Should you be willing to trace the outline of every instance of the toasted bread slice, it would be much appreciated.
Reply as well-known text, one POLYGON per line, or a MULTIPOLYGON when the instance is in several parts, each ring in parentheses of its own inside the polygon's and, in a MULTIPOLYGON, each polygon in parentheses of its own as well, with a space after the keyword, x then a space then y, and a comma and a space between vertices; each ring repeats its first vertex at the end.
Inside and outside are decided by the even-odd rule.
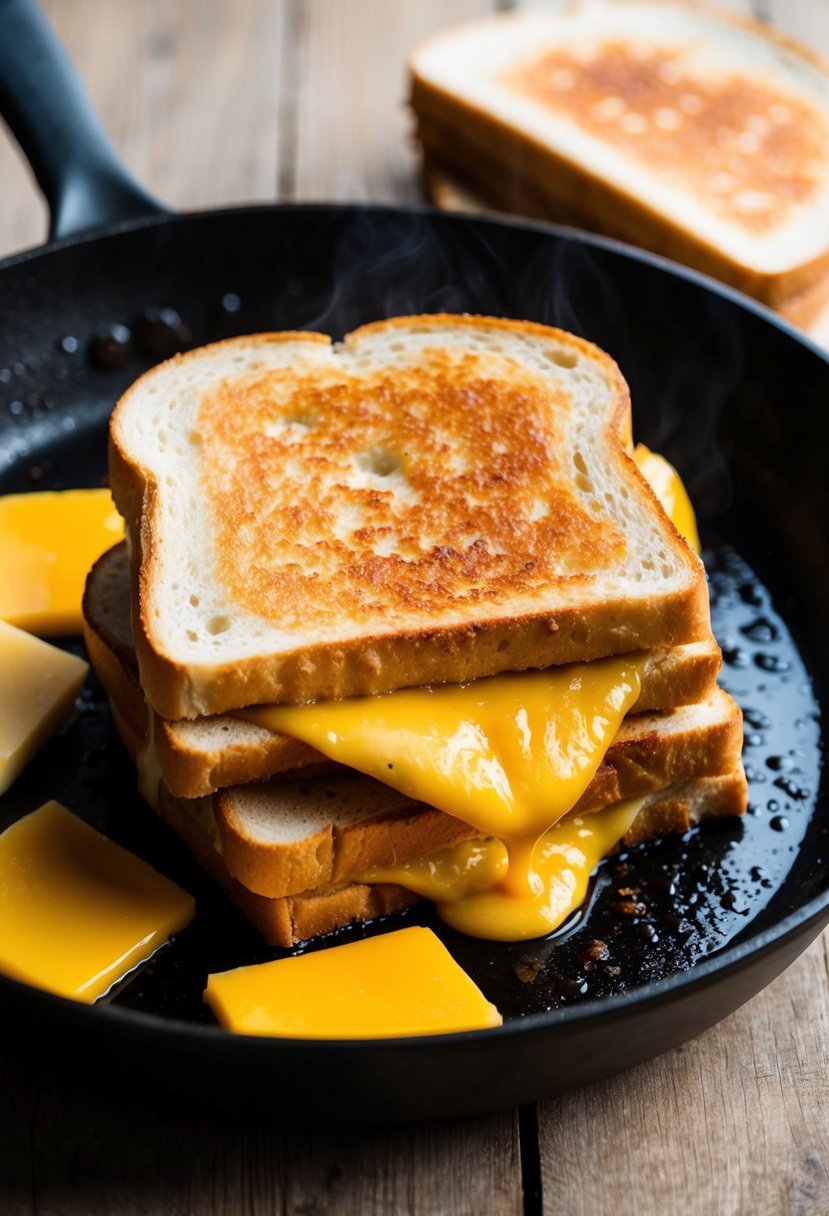
MULTIPOLYGON (((418 901, 418 896, 397 885, 350 882, 278 898, 257 895, 230 874, 226 858, 217 849, 200 812, 202 801, 177 800, 165 792, 162 798, 162 816, 185 842, 206 871, 227 891, 233 901, 270 945, 287 947, 355 922, 361 922, 401 910, 418 901)), ((622 843, 628 848, 669 832, 684 832, 704 819, 739 814, 745 810, 746 782, 741 765, 730 772, 696 779, 649 796, 622 843)))
MULTIPOLYGON (((332 769, 332 764, 310 746, 226 714, 174 722, 154 716, 153 732, 161 776, 174 796, 189 798, 200 797, 225 787, 303 770, 303 775, 332 769)), ((83 606, 87 647, 100 677, 136 731, 143 732, 146 709, 139 682, 130 622, 129 558, 123 543, 104 554, 89 573, 83 606)), ((702 701, 712 693, 720 666, 720 651, 713 638, 706 641, 648 651, 636 712, 659 710, 702 701)))
MULTIPOLYGON (((214 843, 230 876, 253 892, 272 898, 350 882, 366 870, 434 852, 478 835, 469 825, 359 773, 338 767, 332 772, 276 782, 236 786, 199 799, 177 799, 156 773, 159 805, 174 801, 189 801, 188 815, 197 816, 214 843)), ((632 715, 625 719, 601 766, 572 813, 588 814, 626 798, 647 796, 666 787, 739 769, 743 722, 738 706, 718 687, 704 702, 660 713, 632 715)), ((133 698, 123 696, 124 684, 114 676, 114 663, 97 667, 110 697, 114 720, 129 751, 137 761, 146 741, 147 714, 135 717, 133 698)))
MULTIPOLYGON (((418 855, 411 826, 420 814, 434 822, 439 813, 419 804, 382 815, 376 805, 340 802, 338 829, 334 828, 329 801, 320 815, 318 797, 326 782, 318 786, 315 814, 315 793, 299 794, 300 808, 286 799, 273 820, 272 790, 279 799, 287 793, 284 787, 259 786, 258 802, 230 809, 248 813, 247 830, 253 832, 247 843, 239 842, 250 858, 258 852, 255 872, 266 875, 270 867, 293 887, 327 872, 330 882, 276 897, 254 891, 235 875, 239 853, 233 848, 226 853, 214 798, 176 799, 161 782, 159 804, 161 816, 188 846, 205 871, 224 888, 269 945, 287 947, 357 921, 366 921, 403 909, 418 901, 417 895, 393 884, 369 884, 348 878, 348 871, 358 875, 373 865, 388 864, 418 855), (333 832, 351 842, 340 853, 335 879, 333 832), (327 866, 319 867, 313 858, 327 858, 327 866), (362 847, 353 847, 368 827, 362 847)), ((641 811, 621 843, 627 848, 668 833, 686 831, 703 819, 744 814, 748 791, 738 749, 736 759, 728 731, 717 731, 720 742, 703 748, 704 758, 700 771, 712 765, 712 772, 646 795, 641 811), (717 761, 728 767, 716 772, 717 761)), ((447 815, 439 815, 444 824, 430 838, 431 852, 471 837, 470 828, 447 815)), ((136 758, 145 740, 120 716, 114 703, 113 717, 128 751, 136 758)), ((603 771, 599 779, 607 805, 612 805, 620 788, 603 771)), ((352 774, 353 789, 375 787, 374 797, 380 797, 383 786, 352 774)), ((252 787, 226 794, 231 803, 238 792, 245 798, 255 792, 252 787)), ((582 803, 571 814, 588 813, 582 803)), ((594 783, 592 797, 597 800, 599 786, 594 783)), ((388 789, 390 800, 402 798, 388 789)), ((266 876, 263 886, 274 888, 266 876)))
POLYGON ((111 423, 110 478, 132 545, 135 643, 142 685, 149 704, 165 719, 194 718, 262 702, 296 703, 476 677, 709 639, 710 627, 704 573, 630 460, 630 411, 628 389, 613 361, 591 344, 558 330, 523 322, 441 315, 398 319, 363 327, 335 348, 323 335, 277 334, 229 340, 171 360, 145 374, 121 399, 111 423))
POLYGON ((662 0, 617 0, 613 3, 585 3, 560 16, 528 12, 500 15, 436 35, 417 50, 411 60, 412 104, 422 124, 464 140, 467 158, 499 165, 503 190, 514 173, 534 194, 589 217, 590 226, 690 264, 775 305, 823 278, 829 267, 829 171, 823 150, 829 135, 829 72, 807 49, 734 15, 662 0))

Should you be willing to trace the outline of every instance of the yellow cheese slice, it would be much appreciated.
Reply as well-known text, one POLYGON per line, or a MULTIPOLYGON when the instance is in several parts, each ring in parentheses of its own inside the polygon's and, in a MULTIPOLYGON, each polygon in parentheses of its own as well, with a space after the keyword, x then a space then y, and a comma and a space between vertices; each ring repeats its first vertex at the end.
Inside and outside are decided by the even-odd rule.
POLYGON ((75 700, 88 670, 88 664, 81 659, 0 620, 0 794, 6 791, 40 747, 66 724, 73 712, 75 700))
POLYGON ((694 510, 686 489, 676 469, 663 457, 640 443, 634 448, 634 458, 640 471, 650 485, 670 519, 691 548, 698 553, 702 550, 694 510))
POLYGON ((79 1002, 91 1003, 134 967, 146 959, 174 933, 184 928, 194 916, 194 900, 189 894, 53 801, 12 825, 0 837, 0 971, 13 978, 79 1002))
POLYGON ((209 976, 205 998, 222 1026, 237 1033, 304 1038, 358 1039, 446 1033, 498 1026, 503 1021, 498 1011, 485 997, 429 929, 413 927, 341 946, 209 976))
POLYGON ((43 637, 81 632, 81 603, 86 576, 93 563, 106 550, 123 538, 123 524, 108 490, 98 488, 16 494, 0 497, 0 568, 4 572, 0 584, 0 618, 43 637))

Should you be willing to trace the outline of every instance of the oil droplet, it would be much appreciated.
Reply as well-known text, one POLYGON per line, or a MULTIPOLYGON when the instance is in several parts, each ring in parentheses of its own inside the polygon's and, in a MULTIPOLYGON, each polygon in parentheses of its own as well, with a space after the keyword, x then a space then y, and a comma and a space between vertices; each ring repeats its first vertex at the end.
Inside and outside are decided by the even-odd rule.
POLYGON ((59 348, 63 353, 71 355, 76 353, 79 348, 79 343, 77 338, 71 335, 66 335, 59 340, 59 348))
POLYGON ((99 329, 91 340, 89 350, 90 359, 95 366, 103 370, 114 370, 124 366, 133 355, 132 333, 128 327, 120 323, 112 323, 99 329))
POLYGON ((796 768, 795 760, 788 756, 780 756, 774 755, 768 757, 766 760, 767 767, 775 771, 787 772, 796 768))
POLYGON ((774 831, 783 832, 789 827, 789 819, 784 815, 778 815, 770 820, 770 826, 774 831))
POLYGON ((780 789, 790 798, 795 801, 803 801, 809 796, 809 791, 803 787, 791 777, 787 776, 781 776, 775 779, 773 783, 775 787, 780 789))
POLYGON ((189 341, 190 335, 179 314, 174 308, 149 306, 144 308, 135 323, 136 342, 143 353, 152 357, 165 357, 173 354, 189 341))
POLYGON ((739 647, 733 647, 728 649, 723 649, 723 659, 725 663, 734 668, 739 669, 746 669, 750 664, 750 656, 743 650, 739 647))
POLYGON ((560 982, 560 988, 561 994, 564 999, 573 999, 586 994, 588 989, 587 979, 581 976, 577 976, 572 978, 564 979, 560 982))
POLYGON ((761 617, 747 625, 741 627, 740 632, 751 641, 758 643, 766 643, 778 640, 779 633, 775 625, 766 619, 761 617))
POLYGON ((241 310, 242 304, 241 298, 236 293, 228 292, 223 295, 221 299, 221 307, 223 311, 229 314, 236 314, 241 310))
POLYGON ((746 722, 752 727, 757 730, 766 730, 772 727, 772 721, 763 711, 751 708, 743 708, 743 715, 746 722))
POLYGON ((755 665, 765 671, 776 673, 783 673, 791 670, 791 664, 789 661, 774 655, 763 653, 758 653, 754 659, 755 665))
POLYGON ((763 597, 757 586, 753 583, 744 583, 739 586, 738 592, 742 602, 750 606, 759 607, 763 605, 763 597))

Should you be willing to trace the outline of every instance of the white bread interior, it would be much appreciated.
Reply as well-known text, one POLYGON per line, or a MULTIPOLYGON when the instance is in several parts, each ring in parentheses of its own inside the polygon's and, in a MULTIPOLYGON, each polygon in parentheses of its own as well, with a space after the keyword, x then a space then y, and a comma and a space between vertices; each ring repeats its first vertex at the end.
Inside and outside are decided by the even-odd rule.
POLYGON ((487 675, 711 638, 704 573, 630 460, 630 407, 628 389, 613 361, 594 346, 561 331, 524 322, 449 316, 402 318, 363 327, 336 347, 321 335, 278 334, 229 340, 171 360, 145 374, 121 399, 111 424, 110 475, 113 494, 126 523, 133 559, 133 625, 142 685, 149 704, 166 719, 190 718, 263 702, 300 702, 487 675), (274 557, 251 548, 248 530, 272 526, 255 512, 224 540, 215 482, 229 478, 238 491, 264 484, 284 552, 274 557), (304 579, 294 622, 254 607, 246 579, 304 579), (417 437, 406 451, 397 451, 403 420, 385 395, 405 390, 417 437), (336 399, 331 415, 296 417, 297 385, 305 400, 336 399), (281 522, 326 503, 317 533, 281 522), (256 457, 236 465, 226 449, 240 436, 256 457), (203 430, 204 408, 226 437, 214 446, 203 430), (235 581, 216 573, 236 561, 235 581), (568 527, 555 525, 567 502, 568 527), (372 575, 353 579, 355 563, 372 575))

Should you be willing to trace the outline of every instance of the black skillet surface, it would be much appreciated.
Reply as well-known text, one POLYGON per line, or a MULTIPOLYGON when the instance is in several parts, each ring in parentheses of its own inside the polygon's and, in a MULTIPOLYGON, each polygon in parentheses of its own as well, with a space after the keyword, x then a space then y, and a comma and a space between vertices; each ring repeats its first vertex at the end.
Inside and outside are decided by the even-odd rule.
MULTIPOLYGON (((183 217, 160 215, 98 145, 92 172, 80 169, 86 195, 80 209, 59 199, 84 194, 16 114, 16 127, 52 200, 53 212, 91 222, 90 201, 108 215, 155 210, 156 214, 12 259, 0 268, 0 491, 99 484, 105 472, 106 419, 119 393, 147 366, 173 349, 259 329, 318 328, 337 335, 378 316, 437 310, 472 311, 556 323, 590 338, 614 354, 631 385, 637 435, 680 466, 703 522, 714 622, 726 658, 723 680, 746 710, 751 812, 628 853, 600 867, 586 910, 553 939, 511 947, 468 940, 442 927, 427 910, 336 935, 337 942, 415 921, 431 924, 506 1017, 498 1031, 385 1042, 291 1042, 230 1036, 217 1029, 200 998, 208 971, 274 957, 141 803, 96 685, 84 694, 77 723, 52 744, 0 804, 0 830, 48 797, 59 797, 76 812, 145 858, 197 895, 198 920, 109 998, 92 1009, 58 999, 0 977, 0 1013, 41 1050, 96 1071, 113 1085, 147 1084, 202 1098, 225 1108, 289 1113, 290 1118, 409 1119, 451 1117, 524 1102, 614 1073, 665 1050, 718 1021, 774 978, 813 939, 829 918, 829 807, 821 775, 821 707, 829 678, 829 544, 827 543, 827 451, 829 450, 829 362, 764 311, 702 278, 624 247, 545 226, 446 216, 390 207, 261 207, 183 217), (130 326, 126 350, 111 336, 115 324, 130 326)), ((18 0, 10 6, 31 37, 31 10, 18 0)), ((90 115, 67 103, 88 142, 90 115)), ((43 62, 42 28, 30 62, 43 62)))

